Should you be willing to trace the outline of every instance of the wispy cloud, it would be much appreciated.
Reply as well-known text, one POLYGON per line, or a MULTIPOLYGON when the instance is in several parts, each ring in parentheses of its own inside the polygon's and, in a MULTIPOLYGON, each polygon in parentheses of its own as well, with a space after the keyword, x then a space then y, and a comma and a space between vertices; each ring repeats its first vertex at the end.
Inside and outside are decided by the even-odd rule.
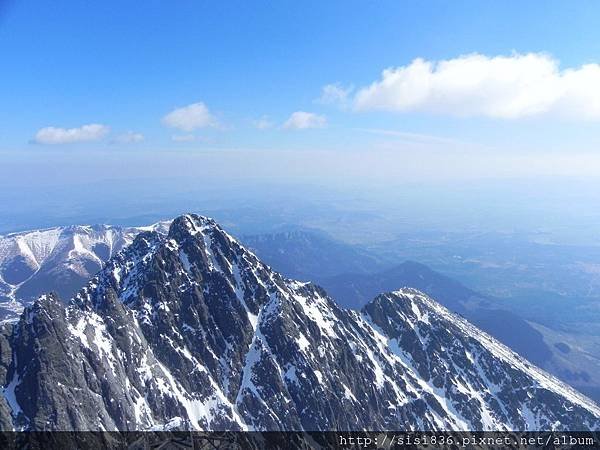
POLYGON ((326 117, 313 113, 301 111, 297 111, 293 113, 283 125, 283 128, 288 129, 293 129, 297 130, 315 128, 324 128, 327 124, 326 117))
POLYGON ((384 70, 380 80, 358 90, 353 99, 353 108, 358 111, 381 110, 400 112, 409 112, 413 111, 456 116, 480 116, 507 119, 514 119, 545 114, 577 119, 600 120, 600 64, 587 64, 576 68, 560 69, 558 61, 547 54, 531 53, 490 57, 479 54, 472 54, 438 62, 416 59, 408 65, 384 70))
POLYGON ((143 134, 138 132, 129 131, 125 133, 120 135, 119 135, 115 138, 113 142, 121 144, 138 143, 144 141, 144 136, 143 134))
POLYGON ((413 142, 443 144, 475 145, 474 144, 459 140, 447 137, 425 134, 395 130, 372 128, 356 128, 357 131, 394 138, 404 141, 413 142))
POLYGON ((252 122, 254 127, 260 130, 264 130, 272 128, 274 124, 270 119, 268 116, 262 116, 261 118, 252 122))
POLYGON ((71 128, 47 127, 40 129, 36 134, 33 140, 35 143, 52 145, 55 144, 64 144, 82 142, 96 141, 101 139, 107 135, 109 131, 109 127, 101 124, 88 124, 77 128, 71 128))
POLYGON ((317 99, 317 102, 322 104, 331 105, 346 106, 348 102, 350 94, 351 94, 354 88, 352 87, 345 87, 338 83, 330 84, 323 87, 319 99, 317 99))
POLYGON ((188 132, 193 131, 197 129, 210 127, 214 128, 218 128, 219 124, 215 117, 211 113, 206 105, 202 102, 198 102, 179 108, 175 109, 163 117, 162 122, 168 127, 177 129, 188 132))

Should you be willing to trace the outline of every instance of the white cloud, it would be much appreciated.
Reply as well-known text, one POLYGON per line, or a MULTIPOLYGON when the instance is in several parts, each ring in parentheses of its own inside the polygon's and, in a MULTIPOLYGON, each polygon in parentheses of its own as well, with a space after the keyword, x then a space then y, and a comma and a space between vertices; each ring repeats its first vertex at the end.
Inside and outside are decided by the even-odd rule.
POLYGON ((283 128, 288 129, 297 129, 322 128, 326 126, 327 122, 326 117, 312 113, 302 111, 298 111, 291 114, 287 121, 283 124, 283 128))
POLYGON ((118 136, 114 139, 116 143, 121 143, 125 144, 130 143, 138 143, 143 141, 144 140, 144 136, 143 134, 131 131, 128 131, 128 132, 118 136))
POLYGON ((546 54, 531 53, 491 57, 479 54, 472 54, 438 62, 416 59, 408 65, 384 70, 381 79, 359 90, 354 98, 354 109, 359 111, 372 110, 384 110, 402 112, 415 111, 458 116, 481 116, 508 119, 547 114, 578 119, 600 120, 600 64, 587 64, 576 68, 560 69, 559 62, 546 54))
POLYGON ((215 128, 219 126, 218 122, 203 102, 197 102, 174 110, 163 117, 162 121, 166 126, 188 132, 193 131, 197 129, 211 127, 215 128))
POLYGON ((320 98, 318 100, 319 103, 326 104, 331 104, 344 106, 347 101, 349 96, 353 90, 353 87, 349 87, 345 88, 339 82, 334 84, 329 84, 323 87, 320 98))
POLYGON ((46 127, 39 130, 34 137, 34 142, 41 144, 64 144, 80 142, 94 141, 102 139, 109 131, 109 127, 99 124, 90 124, 75 128, 68 129, 55 127, 46 127))
POLYGON ((184 135, 175 135, 171 136, 171 140, 175 142, 191 142, 196 140, 196 139, 195 135, 191 134, 188 134, 184 135))

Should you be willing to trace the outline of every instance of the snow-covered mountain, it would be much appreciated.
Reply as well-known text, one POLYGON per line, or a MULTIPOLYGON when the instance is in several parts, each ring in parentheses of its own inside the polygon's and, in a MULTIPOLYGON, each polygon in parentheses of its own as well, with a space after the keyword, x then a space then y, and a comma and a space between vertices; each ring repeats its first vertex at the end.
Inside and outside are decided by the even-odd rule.
POLYGON ((99 271, 107 260, 133 241, 134 237, 141 231, 167 232, 169 222, 160 222, 148 227, 121 227, 106 225, 58 227, 54 228, 16 233, 0 236, 0 320, 13 319, 19 314, 25 304, 29 303, 44 292, 55 291, 63 298, 69 299, 95 274, 99 271))
POLYGON ((26 309, 17 324, 5 324, 0 339, 0 382, 5 386, 0 401, 0 425, 1 429, 122 430, 174 427, 211 430, 255 429, 260 430, 443 430, 600 430, 600 408, 588 399, 531 364, 483 332, 416 290, 406 289, 379 295, 359 312, 342 309, 317 285, 286 279, 260 261, 210 219, 187 214, 174 220, 167 235, 151 231, 139 234, 132 244, 112 258, 67 307, 54 295, 45 295, 26 309))

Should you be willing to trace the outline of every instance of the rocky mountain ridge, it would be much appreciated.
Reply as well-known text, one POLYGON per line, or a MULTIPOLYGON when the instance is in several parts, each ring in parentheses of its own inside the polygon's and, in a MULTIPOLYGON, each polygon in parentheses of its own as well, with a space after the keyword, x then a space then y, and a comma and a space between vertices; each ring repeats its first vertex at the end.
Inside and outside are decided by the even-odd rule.
POLYGON ((156 231, 160 233, 167 233, 169 222, 165 221, 145 227, 123 227, 108 225, 77 225, 20 232, 0 236, 0 320, 15 320, 25 305, 31 302, 44 292, 55 291, 63 298, 70 299, 94 275, 100 270, 105 262, 131 243, 137 234, 144 231, 156 231))
POLYGON ((379 295, 359 312, 341 309, 319 286, 283 278, 233 239, 212 220, 196 215, 184 215, 173 221, 167 234, 150 231, 140 233, 131 244, 109 260, 103 270, 66 305, 56 295, 45 295, 25 309, 18 323, 6 325, 0 338, 0 381, 4 387, 0 403, 1 429, 42 430, 127 430, 181 428, 208 430, 551 430, 599 430, 600 407, 541 370, 417 290, 406 289, 379 295))

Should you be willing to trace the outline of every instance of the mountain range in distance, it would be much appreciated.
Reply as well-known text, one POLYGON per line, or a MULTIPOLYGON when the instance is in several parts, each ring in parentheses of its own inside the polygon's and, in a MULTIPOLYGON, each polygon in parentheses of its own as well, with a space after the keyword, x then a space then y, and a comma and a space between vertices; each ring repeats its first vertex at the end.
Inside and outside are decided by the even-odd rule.
MULTIPOLYGON (((418 263, 408 261, 400 264, 378 257, 359 247, 339 242, 322 232, 303 229, 294 229, 264 235, 242 236, 241 240, 263 260, 286 276, 302 280, 313 280, 323 287, 343 307, 359 310, 369 301, 380 293, 393 291, 405 286, 414 287, 434 298, 452 311, 459 314, 532 362, 596 399, 600 399, 600 359, 583 351, 567 339, 556 337, 552 330, 523 319, 517 314, 505 309, 502 300, 482 295, 418 263)), ((169 220, 145 227, 120 227, 107 225, 63 227, 10 234, 0 237, 0 295, 4 300, 0 305, 4 320, 16 321, 23 307, 45 292, 56 292, 61 299, 69 299, 97 272, 107 260, 129 245, 137 234, 144 231, 155 231, 161 234, 168 233, 169 220)))
POLYGON ((25 308, 17 323, 4 323, 0 337, 0 381, 4 387, 0 403, 0 426, 6 430, 127 430, 160 429, 245 430, 407 430, 599 430, 600 407, 418 290, 407 288, 377 295, 359 311, 341 308, 321 287, 280 275, 209 219, 189 213, 174 220, 166 233, 145 230, 113 258, 69 301, 48 293, 25 308))

